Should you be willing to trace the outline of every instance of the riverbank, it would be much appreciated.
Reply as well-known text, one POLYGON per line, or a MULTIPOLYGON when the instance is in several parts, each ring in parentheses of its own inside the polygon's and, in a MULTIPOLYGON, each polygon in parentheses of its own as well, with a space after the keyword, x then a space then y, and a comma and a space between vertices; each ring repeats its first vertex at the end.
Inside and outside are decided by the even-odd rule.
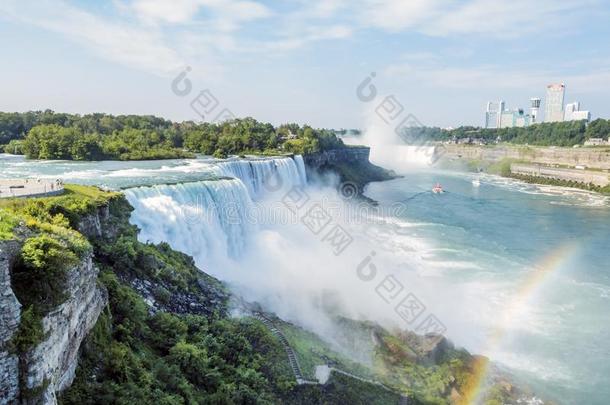
POLYGON ((546 165, 556 165, 568 167, 584 166, 601 170, 610 170, 610 148, 602 147, 584 147, 578 148, 529 146, 505 144, 493 145, 468 145, 444 144, 442 147, 444 159, 460 159, 495 163, 506 159, 510 159, 521 162, 534 163, 546 165))
POLYGON ((603 193, 610 193, 610 152, 604 148, 574 148, 532 147, 512 145, 481 146, 476 145, 443 145, 443 165, 452 167, 465 165, 469 171, 484 171, 488 173, 513 178, 534 184, 552 185, 564 187, 568 187, 603 193))
POLYGON ((574 169, 551 167, 539 165, 532 165, 515 163, 510 165, 510 177, 528 182, 528 183, 552 185, 567 187, 576 188, 603 193, 610 193, 610 178, 607 172, 578 169, 574 169))

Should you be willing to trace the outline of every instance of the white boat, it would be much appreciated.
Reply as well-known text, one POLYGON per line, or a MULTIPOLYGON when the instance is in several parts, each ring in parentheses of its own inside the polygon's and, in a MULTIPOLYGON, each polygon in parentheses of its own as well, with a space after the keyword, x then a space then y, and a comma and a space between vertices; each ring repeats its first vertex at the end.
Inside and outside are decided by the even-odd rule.
POLYGON ((480 187, 481 184, 480 179, 477 178, 472 180, 472 185, 475 187, 480 187))

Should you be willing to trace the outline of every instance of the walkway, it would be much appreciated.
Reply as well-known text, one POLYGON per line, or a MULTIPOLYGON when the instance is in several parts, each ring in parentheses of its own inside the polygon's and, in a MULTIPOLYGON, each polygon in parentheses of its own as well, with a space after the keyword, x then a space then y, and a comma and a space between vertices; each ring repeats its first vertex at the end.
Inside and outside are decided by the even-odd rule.
POLYGON ((63 183, 46 179, 45 180, 25 179, 0 179, 0 198, 29 197, 40 197, 61 194, 63 191, 63 183))
MULTIPOLYGON (((303 374, 294 351, 282 331, 275 326, 272 321, 260 312, 254 312, 253 317, 259 320, 277 337, 287 353, 289 362, 298 385, 307 384, 318 384, 322 385, 326 384, 332 372, 339 373, 362 382, 376 385, 391 393, 396 393, 396 392, 378 381, 367 379, 327 365, 316 366, 315 373, 317 380, 309 380, 304 378, 303 374)), ((408 404, 408 396, 400 393, 400 405, 408 404)))
POLYGON ((272 321, 260 313, 257 312, 252 315, 260 321, 277 337, 287 353, 288 359, 292 370, 298 385, 307 384, 318 384, 318 382, 316 381, 305 379, 303 375, 295 353, 291 346, 289 344, 287 339, 281 330, 280 330, 274 325, 272 321))

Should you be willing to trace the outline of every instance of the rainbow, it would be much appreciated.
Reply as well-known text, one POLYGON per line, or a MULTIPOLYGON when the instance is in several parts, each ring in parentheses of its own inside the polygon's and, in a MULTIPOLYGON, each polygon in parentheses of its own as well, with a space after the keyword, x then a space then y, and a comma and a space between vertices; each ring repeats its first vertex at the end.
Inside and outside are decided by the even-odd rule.
MULTIPOLYGON (((509 325, 514 318, 518 314, 526 308, 528 303, 531 299, 540 290, 551 275, 563 267, 565 263, 574 257, 579 247, 578 243, 571 243, 561 246, 550 254, 546 256, 538 263, 534 267, 535 270, 529 274, 527 278, 521 283, 518 290, 513 299, 502 315, 501 320, 496 328, 491 333, 485 347, 485 353, 491 353, 501 345, 506 333, 505 325, 509 325)), ((487 361, 475 369, 474 384, 469 385, 471 388, 464 393, 462 403, 472 405, 476 405, 482 402, 486 389, 486 384, 491 362, 487 361)))

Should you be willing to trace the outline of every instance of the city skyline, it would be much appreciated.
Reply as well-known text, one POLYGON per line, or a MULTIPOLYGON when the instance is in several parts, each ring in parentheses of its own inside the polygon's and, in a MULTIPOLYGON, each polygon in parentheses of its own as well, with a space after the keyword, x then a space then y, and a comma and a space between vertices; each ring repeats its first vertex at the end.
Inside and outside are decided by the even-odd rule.
POLYGON ((592 116, 590 110, 581 110, 581 101, 576 101, 566 104, 566 83, 552 83, 547 85, 544 100, 539 97, 530 97, 529 111, 522 107, 511 108, 507 108, 504 99, 497 102, 491 101, 487 102, 483 127, 492 129, 497 128, 523 127, 538 123, 547 123, 571 121, 585 120, 589 122, 592 116), (542 106, 545 114, 540 118, 540 110, 542 106))
POLYGON ((170 91, 171 80, 190 66, 189 78, 196 89, 210 89, 219 102, 239 117, 250 116, 277 124, 289 121, 330 128, 366 126, 366 111, 355 95, 357 85, 374 71, 376 87, 382 95, 394 95, 426 126, 482 125, 483 103, 501 93, 508 106, 524 105, 523 94, 552 82, 570 83, 570 101, 578 100, 597 117, 610 117, 606 95, 610 89, 610 72, 607 56, 610 47, 605 40, 610 32, 606 24, 610 9, 600 0, 586 0, 577 4, 564 1, 489 3, 481 0, 451 1, 343 0, 277 2, 244 0, 117 0, 106 2, 5 0, 0 5, 0 36, 5 62, 0 81, 4 96, 0 103, 1 111, 22 111, 44 109, 74 113, 152 114, 178 121, 197 119, 187 102, 170 91))

